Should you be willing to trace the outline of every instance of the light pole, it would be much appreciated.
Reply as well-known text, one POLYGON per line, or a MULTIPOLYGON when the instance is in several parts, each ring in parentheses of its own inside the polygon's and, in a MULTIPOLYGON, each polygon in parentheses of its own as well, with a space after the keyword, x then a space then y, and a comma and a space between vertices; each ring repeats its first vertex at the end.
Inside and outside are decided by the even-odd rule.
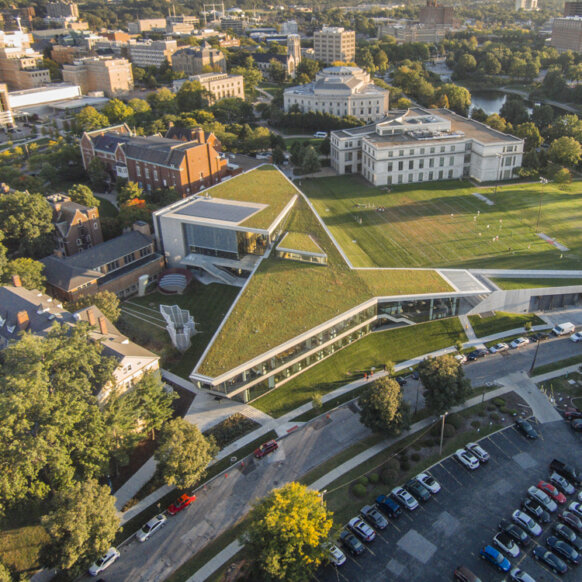
POLYGON ((449 412, 444 412, 444 413, 441 418, 442 418, 442 422, 440 439, 439 456, 440 457, 442 453, 443 440, 444 434, 444 430, 445 420, 448 413, 449 412))
POLYGON ((537 219, 536 226, 536 231, 538 230, 541 216, 543 189, 544 185, 548 183, 548 179, 541 177, 540 180, 541 188, 540 193, 539 206, 537 219))
POLYGON ((324 501, 324 494, 327 493, 327 489, 325 489, 320 491, 319 490, 319 495, 321 504, 323 507, 324 501))

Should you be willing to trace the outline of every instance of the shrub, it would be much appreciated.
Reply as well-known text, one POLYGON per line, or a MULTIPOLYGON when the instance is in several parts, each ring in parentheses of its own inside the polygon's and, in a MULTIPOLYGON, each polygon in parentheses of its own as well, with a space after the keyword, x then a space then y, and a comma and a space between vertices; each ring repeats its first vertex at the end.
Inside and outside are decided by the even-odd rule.
POLYGON ((367 490, 365 486, 359 483, 352 487, 352 492, 355 496, 359 498, 363 498, 367 494, 367 490))
POLYGON ((379 481, 379 476, 377 473, 373 473, 369 475, 369 482, 374 485, 378 483, 379 481))
POLYGON ((421 442, 417 441, 412 446, 413 449, 418 451, 419 450, 421 449, 423 445, 422 446, 421 442))
POLYGON ((509 412, 510 415, 511 413, 511 416, 517 416, 518 412, 518 411, 514 409, 510 409, 509 412))
POLYGON ((416 463, 420 461, 421 457, 421 455, 417 453, 413 453, 411 456, 411 460, 416 463))
POLYGON ((449 438, 455 435, 456 431, 455 427, 447 423, 445 423, 443 433, 444 438, 449 438))
POLYGON ((486 411, 492 411, 496 410, 496 406, 489 404, 491 405, 487 405, 486 409, 488 410, 486 411))
POLYGON ((382 471, 380 476, 381 480, 384 485, 392 485, 396 483, 398 478, 398 471, 393 469, 389 469, 385 468, 382 471))
POLYGON ((499 414, 493 413, 490 416, 490 420, 494 422, 499 422, 500 418, 499 414))
POLYGON ((405 461, 408 459, 408 455, 406 451, 404 451, 399 454, 399 458, 401 462, 404 461, 405 461))
POLYGON ((406 460, 401 462, 400 467, 402 471, 407 471, 410 469, 410 465, 409 461, 406 460))
POLYGON ((368 477, 364 476, 363 476, 358 479, 358 483, 365 487, 368 485, 369 481, 368 477))
POLYGON ((432 447, 434 443, 434 440, 431 438, 425 438, 422 442, 424 447, 432 447))
POLYGON ((503 414, 509 414, 510 412, 510 410, 505 406, 503 406, 499 408, 499 412, 503 414))
POLYGON ((458 430, 462 427, 463 423, 463 419, 460 415, 456 414, 451 414, 446 417, 446 423, 451 425, 457 430, 458 430))
POLYGON ((398 471, 400 464, 398 460, 394 458, 391 458, 385 463, 384 468, 390 470, 394 471, 398 471))
POLYGON ((486 412, 483 410, 479 410, 477 414, 480 417, 484 417, 486 416, 486 412))
POLYGON ((471 423, 471 426, 475 429, 479 428, 481 423, 477 420, 473 420, 471 423))
POLYGON ((499 408, 503 407, 506 403, 505 399, 498 397, 497 397, 492 400, 492 401, 495 406, 499 408))

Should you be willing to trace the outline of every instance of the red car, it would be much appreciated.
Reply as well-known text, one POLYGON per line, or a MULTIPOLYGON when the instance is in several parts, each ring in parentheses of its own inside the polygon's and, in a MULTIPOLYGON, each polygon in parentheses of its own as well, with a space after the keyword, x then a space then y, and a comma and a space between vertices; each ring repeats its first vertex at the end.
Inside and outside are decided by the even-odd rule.
POLYGON ((576 408, 567 408, 563 413, 563 415, 566 420, 581 419, 582 419, 582 411, 581 411, 576 408))
POLYGON ((184 494, 178 498, 173 504, 168 507, 167 511, 170 515, 174 515, 186 508, 189 505, 197 499, 195 495, 184 494))
POLYGON ((268 454, 278 449, 278 444, 275 440, 271 440, 265 443, 264 443, 254 451, 254 456, 257 458, 262 458, 268 454))
POLYGON ((537 488, 543 491, 548 494, 551 498, 559 504, 564 504, 566 501, 566 497, 555 487, 549 483, 544 481, 540 481, 537 485, 537 488))

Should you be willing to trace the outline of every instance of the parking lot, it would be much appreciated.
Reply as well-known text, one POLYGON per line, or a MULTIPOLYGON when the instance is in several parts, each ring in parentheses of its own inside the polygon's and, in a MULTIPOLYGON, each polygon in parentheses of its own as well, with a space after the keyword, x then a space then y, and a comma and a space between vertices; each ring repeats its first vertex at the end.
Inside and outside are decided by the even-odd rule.
MULTIPOLYGON (((491 544, 501 518, 510 521, 512 512, 519 508, 526 495, 527 488, 549 478, 549 463, 555 457, 582 468, 582 452, 580 435, 574 433, 566 422, 558 421, 536 427, 541 437, 535 441, 528 441, 511 426, 483 439, 479 442, 491 455, 489 462, 473 471, 466 469, 450 456, 428 470, 441 485, 441 491, 413 512, 405 512, 396 520, 391 520, 387 529, 377 533, 376 540, 367 546, 364 554, 355 558, 348 555, 347 563, 338 568, 329 566, 317 573, 319 582, 390 580, 396 582, 452 580, 452 574, 456 566, 464 564, 484 581, 505 580, 509 577, 500 573, 490 564, 480 559, 478 550, 485 545, 491 544)), ((569 571, 561 578, 532 558, 531 554, 536 545, 544 543, 559 514, 576 495, 569 497, 566 505, 560 506, 549 524, 543 525, 543 533, 515 558, 510 560, 513 566, 518 566, 534 577, 537 582, 554 580, 575 581, 582 580, 582 565, 569 567, 569 571)), ((362 506, 373 500, 363 499, 362 506)))

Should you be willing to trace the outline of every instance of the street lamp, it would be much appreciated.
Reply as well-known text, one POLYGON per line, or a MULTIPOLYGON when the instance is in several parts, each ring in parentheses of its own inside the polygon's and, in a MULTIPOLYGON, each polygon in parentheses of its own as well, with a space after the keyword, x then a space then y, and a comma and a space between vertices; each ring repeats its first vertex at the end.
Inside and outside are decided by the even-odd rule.
POLYGON ((327 493, 327 489, 325 489, 318 492, 320 497, 321 505, 325 504, 324 503, 324 494, 327 493))
POLYGON ((544 185, 548 183, 548 179, 541 177, 540 180, 541 188, 540 193, 539 206, 537 220, 536 227, 536 231, 538 230, 541 216, 542 201, 543 193, 543 189, 544 185))
POLYGON ((444 413, 441 418, 442 418, 442 422, 440 439, 439 456, 440 457, 442 453, 443 440, 444 434, 444 430, 445 420, 448 413, 449 412, 444 412, 444 413))

